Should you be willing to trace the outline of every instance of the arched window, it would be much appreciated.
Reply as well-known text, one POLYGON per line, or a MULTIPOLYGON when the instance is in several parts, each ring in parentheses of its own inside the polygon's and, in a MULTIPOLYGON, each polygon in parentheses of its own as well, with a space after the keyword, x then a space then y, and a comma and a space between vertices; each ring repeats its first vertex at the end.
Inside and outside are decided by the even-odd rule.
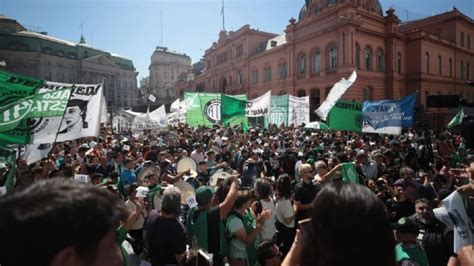
POLYGON ((441 76, 442 74, 442 58, 440 54, 438 57, 438 75, 441 76))
MULTIPOLYGON (((310 110, 314 110, 318 108, 321 102, 320 88, 314 88, 310 90, 310 110)), ((314 112, 310 112, 310 120, 313 121, 317 118, 317 116, 314 112)))
POLYGON ((363 89, 363 99, 364 101, 368 101, 373 100, 373 88, 370 86, 369 86, 363 89))
POLYGON ((283 63, 280 63, 278 67, 279 79, 285 79, 287 75, 287 69, 286 62, 281 62, 283 63))
POLYGON ((465 69, 464 68, 464 63, 465 62, 461 61, 460 66, 460 75, 461 73, 460 78, 463 79, 464 79, 464 73, 465 69))
POLYGON ((306 71, 305 66, 306 68, 306 64, 305 62, 306 60, 305 55, 303 52, 298 58, 297 66, 298 68, 298 75, 304 75, 306 71))
POLYGON ((365 50, 365 66, 366 70, 371 71, 372 69, 372 51, 370 47, 366 47, 365 50))
POLYGON ((449 76, 452 77, 453 71, 452 58, 450 58, 449 61, 449 76))
POLYGON ((338 56, 338 52, 337 47, 334 46, 330 48, 328 53, 329 63, 329 69, 333 70, 337 68, 338 56))
POLYGON ((355 56, 355 63, 356 69, 360 69, 360 47, 357 43, 356 45, 355 56))
POLYGON ((287 93, 285 92, 287 91, 283 90, 279 92, 280 97, 281 95, 285 95, 287 93))
POLYGON ((426 52, 425 55, 425 66, 426 64, 425 69, 427 74, 428 72, 428 75, 430 71, 429 67, 430 63, 430 57, 428 52, 426 52))
POLYGON ((319 51, 315 51, 313 54, 312 59, 312 73, 314 74, 318 74, 320 73, 321 57, 321 53, 319 51))
POLYGON ((377 71, 380 72, 384 72, 385 63, 384 60, 384 53, 382 49, 379 49, 377 52, 377 71))
POLYGON ((400 52, 398 52, 397 55, 397 71, 400 75, 401 73, 402 57, 402 56, 400 52))
POLYGON ((240 85, 243 83, 242 80, 242 72, 240 68, 237 73, 237 84, 240 85))

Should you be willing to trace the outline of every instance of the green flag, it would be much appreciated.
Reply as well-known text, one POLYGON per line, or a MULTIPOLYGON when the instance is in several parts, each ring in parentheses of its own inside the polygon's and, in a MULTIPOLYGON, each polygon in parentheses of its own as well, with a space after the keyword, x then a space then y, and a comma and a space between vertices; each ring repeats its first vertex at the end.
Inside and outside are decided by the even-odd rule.
POLYGON ((71 93, 71 87, 59 90, 46 92, 22 98, 4 106, 0 107, 0 132, 8 131, 16 128, 21 122, 31 118, 37 118, 50 117, 63 116, 71 93))
POLYGON ((349 101, 337 101, 336 103, 329 113, 328 124, 329 128, 333 130, 344 130, 360 132, 362 131, 362 103, 349 101))
POLYGON ((16 152, 12 150, 4 148, 0 148, 0 162, 5 164, 8 168, 8 172, 6 173, 5 180, 2 186, 5 186, 7 191, 8 191, 14 187, 16 180, 15 175, 16 177, 16 152))
POLYGON ((448 122, 447 128, 451 128, 462 124, 463 119, 465 115, 464 114, 463 108, 461 108, 461 109, 449 123, 448 122))
POLYGON ((358 175, 356 171, 355 164, 353 163, 342 163, 342 177, 344 182, 356 183, 359 184, 359 180, 358 175))
POLYGON ((245 114, 246 101, 229 95, 221 94, 221 119, 223 126, 229 126, 247 124, 247 118, 245 114))

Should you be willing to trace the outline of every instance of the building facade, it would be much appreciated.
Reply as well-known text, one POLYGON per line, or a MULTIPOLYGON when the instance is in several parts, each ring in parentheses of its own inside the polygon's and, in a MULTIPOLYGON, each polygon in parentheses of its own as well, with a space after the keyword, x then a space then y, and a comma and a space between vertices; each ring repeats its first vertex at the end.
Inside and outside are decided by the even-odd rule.
POLYGON ((136 104, 138 95, 137 84, 137 73, 132 61, 118 55, 100 50, 87 44, 81 36, 81 43, 75 43, 50 36, 46 32, 40 33, 28 31, 19 23, 15 20, 2 16, 0 20, 0 61, 6 62, 5 70, 50 81, 69 83, 104 83, 104 91, 109 107, 130 107, 136 104))
MULTIPOLYGON (((453 113, 449 110, 427 108, 426 103, 428 95, 449 94, 458 95, 468 102, 474 102, 474 93, 465 82, 472 77, 472 65, 474 61, 474 44, 470 43, 474 35, 474 21, 455 9, 445 13, 417 21, 401 23, 393 9, 387 10, 384 15, 379 0, 306 0, 301 10, 298 20, 291 18, 283 34, 279 35, 253 30, 247 24, 235 32, 220 32, 218 41, 204 53, 205 68, 201 75, 196 75, 192 91, 208 91, 235 94, 247 93, 250 99, 259 96, 271 89, 273 95, 288 94, 299 96, 310 96, 310 104, 313 111, 325 99, 333 84, 357 69, 358 77, 357 82, 344 94, 343 99, 359 101, 368 100, 396 99, 418 91, 418 114, 420 119, 427 119, 433 123, 445 124, 453 113)), ((176 95, 190 87, 178 83, 176 87, 176 95)))
POLYGON ((186 80, 186 74, 191 67, 191 58, 185 54, 181 54, 169 51, 167 47, 157 46, 151 57, 151 63, 149 67, 149 84, 148 82, 149 89, 148 93, 153 94, 156 98, 155 104, 169 104, 173 102, 175 97, 173 89, 176 82, 180 80, 186 80))

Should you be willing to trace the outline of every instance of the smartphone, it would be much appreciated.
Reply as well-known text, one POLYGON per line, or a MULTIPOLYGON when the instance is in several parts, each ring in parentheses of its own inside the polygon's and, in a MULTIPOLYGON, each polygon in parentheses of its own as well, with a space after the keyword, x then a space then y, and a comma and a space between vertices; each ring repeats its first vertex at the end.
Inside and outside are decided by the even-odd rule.
POLYGON ((306 239, 312 234, 312 229, 311 218, 307 218, 307 219, 302 220, 298 222, 298 228, 301 232, 305 240, 306 239))

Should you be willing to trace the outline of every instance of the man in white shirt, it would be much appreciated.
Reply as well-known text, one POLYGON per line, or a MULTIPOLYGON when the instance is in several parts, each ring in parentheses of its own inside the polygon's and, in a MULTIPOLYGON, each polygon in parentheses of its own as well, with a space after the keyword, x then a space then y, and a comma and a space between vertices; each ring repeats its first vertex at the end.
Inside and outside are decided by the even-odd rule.
POLYGON ((205 161, 206 157, 203 147, 201 143, 197 143, 193 146, 196 148, 192 151, 191 155, 191 159, 192 158, 198 163, 202 161, 205 161))

